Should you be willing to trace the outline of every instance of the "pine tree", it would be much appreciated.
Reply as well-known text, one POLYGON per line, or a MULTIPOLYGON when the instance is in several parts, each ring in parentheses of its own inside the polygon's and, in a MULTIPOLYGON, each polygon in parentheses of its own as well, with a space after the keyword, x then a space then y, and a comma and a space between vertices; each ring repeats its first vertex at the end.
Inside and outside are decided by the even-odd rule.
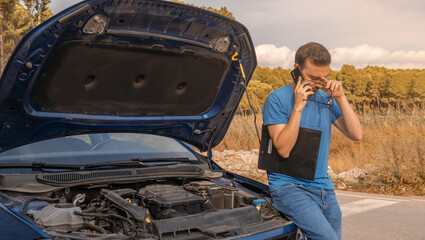
POLYGON ((24 4, 26 10, 30 16, 31 24, 33 28, 38 25, 43 21, 52 16, 52 14, 51 10, 46 6, 52 1, 50 0, 23 0, 23 4, 24 4))
POLYGON ((8 29, 7 28, 7 24, 10 18, 13 14, 14 9, 16 2, 17 1, 11 0, 0 0, 0 77, 5 65, 7 58, 7 52, 5 48, 5 44, 7 41, 5 34, 8 29))
POLYGON ((28 31, 48 18, 52 16, 52 12, 47 6, 50 2, 50 0, 26 0, 22 1, 14 0, 0 0, 0 74, 1 74, 9 57, 20 40, 28 31))

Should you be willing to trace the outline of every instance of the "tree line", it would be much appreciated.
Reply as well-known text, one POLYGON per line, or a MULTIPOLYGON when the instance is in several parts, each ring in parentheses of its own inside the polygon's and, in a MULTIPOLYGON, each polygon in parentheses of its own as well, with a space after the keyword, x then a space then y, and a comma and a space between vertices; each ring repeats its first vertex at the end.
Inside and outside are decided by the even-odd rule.
POLYGON ((6 63, 13 51, 15 47, 24 35, 30 30, 41 23, 43 21, 52 16, 51 9, 47 6, 52 0, 0 0, 0 75, 2 73, 6 63))
MULTIPOLYGON (((390 108, 401 111, 416 109, 425 110, 425 69, 390 69, 383 67, 373 66, 369 66, 362 68, 356 68, 352 65, 343 65, 340 70, 331 70, 328 79, 340 80, 343 84, 344 90, 348 100, 358 112, 364 112, 370 110, 384 110, 390 108)), ((287 84, 293 81, 290 73, 291 69, 284 69, 280 67, 275 68, 263 67, 258 66, 255 71, 249 84, 248 89, 252 105, 257 112, 259 112, 270 92, 287 84)), ((239 107, 239 113, 247 114, 252 113, 245 94, 239 107)))

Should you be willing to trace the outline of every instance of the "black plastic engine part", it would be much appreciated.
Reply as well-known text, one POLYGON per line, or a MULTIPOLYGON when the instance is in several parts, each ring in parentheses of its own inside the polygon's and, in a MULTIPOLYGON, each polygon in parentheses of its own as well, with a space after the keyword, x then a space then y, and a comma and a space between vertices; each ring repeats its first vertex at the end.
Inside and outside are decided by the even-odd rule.
POLYGON ((216 238, 219 236, 232 236, 243 234, 243 227, 251 224, 260 223, 262 220, 258 211, 253 205, 244 207, 224 210, 222 209, 205 211, 198 214, 166 219, 151 221, 155 228, 160 239, 190 239, 194 237, 197 239, 203 239, 216 238), (181 236, 181 238, 177 237, 175 236, 181 236))
MULTIPOLYGON (((147 210, 140 206, 133 205, 133 204, 123 198, 121 195, 130 193, 126 189, 118 190, 117 192, 106 189, 102 189, 100 192, 101 196, 102 195, 107 199, 115 204, 120 208, 123 210, 127 211, 132 217, 138 221, 146 221, 144 220, 148 217, 147 210)), ((136 191, 134 190, 130 190, 135 193, 136 191)))
POLYGON ((259 194, 254 191, 247 188, 239 182, 230 180, 225 178, 220 178, 220 179, 213 181, 213 183, 224 186, 231 186, 236 188, 237 190, 238 188, 238 195, 243 197, 244 198, 244 202, 247 203, 252 204, 252 201, 259 198, 263 198, 259 194))
POLYGON ((176 217, 187 216, 188 214, 178 212, 172 209, 167 209, 162 211, 158 214, 158 218, 161 219, 171 218, 176 217))
MULTIPOLYGON (((149 185, 139 191, 139 195, 142 199, 146 205, 150 212, 156 219, 160 219, 164 215, 160 213, 165 210, 169 211, 171 209, 177 212, 187 214, 194 214, 202 212, 202 207, 206 200, 206 199, 200 196, 191 193, 177 186, 171 185, 164 185, 156 184, 154 185, 149 185)), ((167 217, 175 216, 177 214, 172 214, 167 217)))
POLYGON ((199 193, 206 197, 213 207, 217 209, 231 209, 239 206, 239 200, 236 196, 237 189, 233 187, 227 186, 218 185, 214 183, 207 181, 198 181, 194 182, 191 182, 185 185, 184 188, 189 191, 194 191, 199 193))

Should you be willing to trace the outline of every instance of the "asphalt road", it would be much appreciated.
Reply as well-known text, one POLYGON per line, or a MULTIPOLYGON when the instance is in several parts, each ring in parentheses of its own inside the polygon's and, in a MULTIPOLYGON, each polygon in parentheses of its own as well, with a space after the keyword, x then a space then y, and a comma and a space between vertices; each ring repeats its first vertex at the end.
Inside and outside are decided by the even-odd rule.
POLYGON ((337 198, 342 211, 342 222, 343 226, 342 231, 342 240, 366 240, 370 239, 375 240, 425 240, 425 197, 402 197, 350 192, 344 191, 336 191, 337 198))

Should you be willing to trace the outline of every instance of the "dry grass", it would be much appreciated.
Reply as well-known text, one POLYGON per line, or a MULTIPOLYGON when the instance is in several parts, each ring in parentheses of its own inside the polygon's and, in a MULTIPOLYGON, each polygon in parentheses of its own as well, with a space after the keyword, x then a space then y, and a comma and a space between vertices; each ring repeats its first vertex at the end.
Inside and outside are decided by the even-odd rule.
POLYGON ((425 185, 425 112, 421 111, 404 114, 394 111, 383 113, 370 113, 360 117, 364 130, 364 139, 360 142, 353 142, 349 140, 338 131, 333 132, 332 140, 329 158, 329 164, 335 172, 341 172, 351 169, 355 167, 362 168, 367 164, 371 164, 378 167, 377 174, 356 186, 351 186, 355 189, 366 190, 383 193, 424 195, 425 185))
MULTIPOLYGON (((226 149, 231 150, 244 150, 249 151, 253 149, 259 149, 259 141, 257 135, 255 131, 254 119, 254 115, 248 115, 244 116, 240 115, 236 115, 233 119, 228 131, 225 137, 221 143, 214 149, 220 151, 222 151, 226 149)), ((258 131, 261 137, 261 127, 263 123, 261 114, 257 114, 257 119, 256 119, 258 131)))
MULTIPOLYGON (((351 189, 383 193, 425 195, 425 111, 414 111, 407 113, 402 113, 395 111, 387 112, 371 112, 359 117, 364 130, 363 140, 359 142, 354 142, 350 140, 337 130, 333 130, 329 160, 329 164, 336 173, 349 170, 355 167, 362 168, 368 164, 376 166, 378 170, 375 174, 355 186, 351 186, 351 189)), ((224 140, 215 150, 231 149, 236 150, 245 150, 258 149, 259 145, 254 128, 254 119, 253 115, 245 116, 236 115, 224 140)), ((257 116, 257 126, 261 134, 262 121, 261 116, 257 116)))

